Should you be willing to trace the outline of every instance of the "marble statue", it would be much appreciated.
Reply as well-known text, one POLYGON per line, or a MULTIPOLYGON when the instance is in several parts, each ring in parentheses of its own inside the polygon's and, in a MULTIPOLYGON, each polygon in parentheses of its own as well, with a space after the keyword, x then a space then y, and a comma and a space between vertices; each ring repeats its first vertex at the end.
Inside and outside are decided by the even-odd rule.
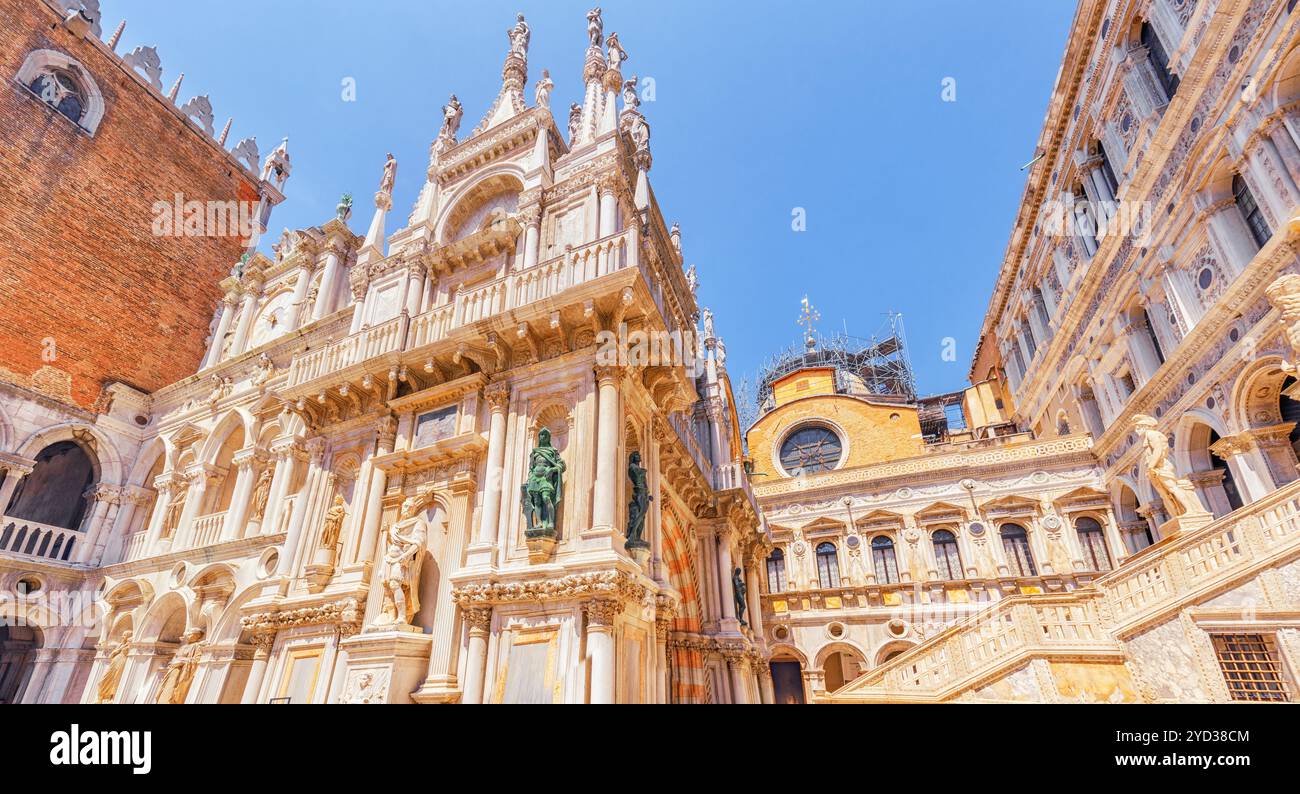
POLYGON ((637 77, 634 75, 624 82, 622 90, 623 103, 625 109, 636 109, 640 104, 640 100, 637 94, 637 77))
POLYGON ((725 368, 726 360, 726 348, 724 340, 721 338, 717 338, 715 353, 717 366, 721 368, 725 368))
POLYGON ((628 60, 628 54, 622 47, 620 43, 616 32, 612 32, 606 41, 606 45, 608 52, 608 65, 611 70, 617 71, 620 65, 628 60))
POLYGON ((632 497, 628 506, 628 510, 625 548, 648 548, 649 544, 643 538, 649 504, 654 498, 649 492, 647 480, 647 471, 641 464, 641 456, 638 450, 629 455, 628 476, 631 483, 632 497))
POLYGON ((510 44, 510 54, 526 58, 530 39, 530 29, 525 20, 524 14, 518 13, 515 25, 506 31, 510 44))
POLYGON ((699 284, 696 265, 692 264, 686 272, 686 282, 689 289, 692 294, 695 294, 698 288, 699 284))
POLYGON ((1138 414, 1132 418, 1132 430, 1143 447, 1144 464, 1151 484, 1170 516, 1175 518, 1188 514, 1201 514, 1206 512, 1200 503, 1193 486, 1189 480, 1178 477, 1169 455, 1169 445, 1167 437, 1159 430, 1157 420, 1147 415, 1138 414))
POLYGON ((521 486, 521 502, 529 533, 554 536, 559 505, 563 498, 563 476, 566 466, 558 450, 551 446, 551 434, 548 428, 543 427, 538 433, 537 445, 530 453, 526 483, 521 486))
POLYGON ((587 30, 588 32, 590 47, 599 49, 603 31, 603 22, 601 16, 601 7, 595 7, 587 13, 586 17, 588 22, 587 30))
POLYGON ((549 74, 549 71, 544 69, 542 79, 536 84, 535 99, 535 106, 541 108, 549 108, 549 100, 551 92, 554 87, 554 83, 549 74))
POLYGON ((252 519, 261 520, 264 516, 270 493, 272 474, 269 466, 262 471, 256 483, 252 499, 252 519))
POLYGON ((1284 327, 1285 338, 1291 350, 1291 360, 1282 362, 1281 368, 1285 373, 1294 374, 1300 371, 1300 275, 1290 273, 1281 276, 1272 282, 1265 290, 1266 297, 1278 311, 1284 327))
POLYGON ((448 103, 442 107, 444 119, 443 125, 440 131, 439 137, 445 137, 455 140, 463 115, 463 108, 455 94, 451 94, 448 103))
POLYGON ((259 357, 257 371, 254 376, 253 381, 253 385, 261 387, 275 375, 276 369, 274 363, 266 353, 262 353, 259 357))
POLYGON ((203 636, 203 631, 193 627, 183 634, 183 644, 179 647, 167 666, 155 700, 159 704, 183 704, 193 681, 202 648, 200 641, 203 636))
POLYGON ((398 518, 388 529, 385 555, 382 561, 383 592, 383 604, 380 618, 375 622, 380 625, 409 624, 419 610, 419 583, 429 525, 422 514, 428 498, 418 495, 406 497, 401 506, 398 518))
POLYGON ((736 616, 740 624, 744 627, 748 625, 744 618, 746 607, 747 587, 744 580, 742 569, 738 567, 734 569, 732 579, 734 603, 736 616))
POLYGON ((392 153, 388 153, 381 180, 379 191, 380 192, 391 196, 395 183, 395 179, 397 164, 395 159, 392 153))
POLYGON ((291 164, 290 157, 287 151, 287 136, 265 160, 260 177, 264 182, 273 180, 278 188, 282 187, 290 174, 291 170, 291 164))
POLYGON ((705 339, 714 338, 714 319, 713 314, 709 308, 705 307, 702 312, 704 335, 705 339))
POLYGON ((161 537, 170 538, 178 528, 180 518, 183 513, 188 493, 188 480, 182 480, 169 502, 163 518, 161 537))
POLYGON ((115 696, 128 656, 132 636, 132 632, 128 630, 123 635, 119 642, 108 655, 104 671, 97 685, 97 703, 107 703, 112 701, 115 696))
POLYGON ((570 109, 568 123, 568 127, 569 139, 571 144, 577 137, 581 121, 582 107, 577 103, 572 103, 570 109))
POLYGON ((342 525, 347 515, 346 506, 342 494, 336 494, 331 508, 327 511, 318 544, 319 548, 333 551, 340 540, 342 525))

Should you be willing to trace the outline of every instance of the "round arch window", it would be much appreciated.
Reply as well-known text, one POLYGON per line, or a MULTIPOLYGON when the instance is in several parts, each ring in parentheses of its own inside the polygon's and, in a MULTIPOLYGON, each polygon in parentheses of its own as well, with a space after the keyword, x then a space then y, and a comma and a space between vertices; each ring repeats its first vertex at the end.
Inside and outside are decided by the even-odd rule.
POLYGON ((780 461, 784 470, 791 475, 810 474, 835 468, 841 460, 843 453, 843 445, 838 435, 828 427, 821 425, 811 425, 800 428, 786 437, 780 448, 780 461))

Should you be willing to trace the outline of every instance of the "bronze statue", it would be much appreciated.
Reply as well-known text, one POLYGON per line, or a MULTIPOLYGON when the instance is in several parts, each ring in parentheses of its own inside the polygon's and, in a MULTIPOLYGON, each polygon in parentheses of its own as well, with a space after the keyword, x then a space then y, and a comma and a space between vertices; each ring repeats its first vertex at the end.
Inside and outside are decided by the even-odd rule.
POLYGON ((738 567, 734 569, 732 580, 736 615, 740 625, 744 626, 748 625, 744 618, 746 607, 747 588, 743 576, 742 569, 738 567))
POLYGON ((628 475, 632 488, 632 497, 628 507, 625 549, 648 548, 649 544, 643 538, 645 524, 649 503, 654 497, 650 495, 647 483, 647 470, 641 466, 641 457, 639 452, 634 451, 629 455, 628 475))
POLYGON ((566 468, 558 450, 551 446, 551 433, 546 427, 539 430, 537 446, 530 452, 528 472, 525 484, 521 486, 521 497, 522 507, 527 524, 526 534, 530 537, 543 536, 554 537, 556 530, 558 507, 563 498, 563 474, 566 468))

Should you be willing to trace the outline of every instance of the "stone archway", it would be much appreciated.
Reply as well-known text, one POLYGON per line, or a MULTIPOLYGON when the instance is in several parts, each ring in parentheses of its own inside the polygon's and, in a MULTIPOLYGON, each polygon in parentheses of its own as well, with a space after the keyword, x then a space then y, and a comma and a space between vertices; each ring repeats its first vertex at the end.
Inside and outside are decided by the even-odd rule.
POLYGON ((0 705, 12 704, 20 702, 34 671, 37 652, 43 647, 44 636, 39 627, 32 625, 19 625, 0 622, 0 705))

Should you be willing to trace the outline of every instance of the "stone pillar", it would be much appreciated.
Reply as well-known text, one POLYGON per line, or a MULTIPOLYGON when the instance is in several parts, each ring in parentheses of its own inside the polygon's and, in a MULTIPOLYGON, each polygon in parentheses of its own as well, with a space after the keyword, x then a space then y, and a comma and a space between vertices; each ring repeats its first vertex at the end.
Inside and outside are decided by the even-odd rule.
POLYGON ((281 577, 292 575, 306 550, 301 549, 303 534, 310 502, 317 491, 321 477, 325 476, 321 464, 324 453, 325 443, 323 438, 314 437, 306 441, 306 447, 309 463, 306 479, 294 503, 277 572, 281 577))
POLYGON ((122 499, 121 489, 117 486, 100 483, 91 488, 90 496, 92 500, 89 512, 89 519, 83 525, 83 530, 69 559, 77 563, 89 563, 93 552, 97 545, 101 546, 112 527, 112 523, 122 499))
POLYGON ((732 695, 732 704, 748 704, 750 700, 748 694, 748 689, 745 684, 746 668, 746 662, 744 650, 738 647, 724 647, 721 652, 726 660, 730 676, 732 695))
POLYGON ((241 704, 253 704, 258 702, 258 698, 268 665, 270 652, 275 640, 275 633, 259 632, 253 635, 255 650, 251 667, 241 698, 241 704))
POLYGON ((358 333, 362 327, 366 310, 366 298, 369 287, 369 281, 363 276, 358 279, 359 270, 354 269, 350 283, 350 288, 354 299, 352 320, 348 334, 358 333))
POLYGON ((749 614, 748 622, 754 637, 759 638, 763 637, 763 620, 761 610, 761 598, 759 582, 757 571, 757 559, 756 557, 746 572, 747 605, 749 614))
POLYGON ((1198 492, 1201 499, 1216 518, 1225 517, 1232 509, 1226 491, 1223 486, 1225 472, 1221 469, 1212 469, 1208 470, 1188 473, 1188 478, 1198 492))
POLYGON ((616 697, 615 657, 616 653, 614 633, 616 619, 623 609, 622 603, 616 600, 598 599, 588 602, 585 606, 587 617, 587 650, 590 660, 590 693, 589 700, 591 704, 614 704, 616 697))
POLYGON ((1210 447, 1211 452, 1227 462, 1232 471, 1239 488, 1243 502, 1252 503, 1263 497, 1274 489, 1267 470, 1267 465, 1257 450, 1254 437, 1247 431, 1222 438, 1210 447))
MULTIPOLYGON (((230 504, 222 524, 221 539, 227 541, 238 539, 243 536, 251 504, 251 496, 256 482, 258 461, 263 459, 263 454, 255 448, 247 447, 236 452, 231 461, 236 468, 236 481, 230 504)), ((196 507, 197 500, 192 490, 186 508, 187 512, 196 507)))
POLYGON ((172 499, 181 484, 182 479, 176 472, 165 472, 154 479, 153 485, 158 494, 153 510, 149 518, 145 543, 146 553, 150 553, 161 536, 164 529, 165 517, 172 499))
POLYGON ((490 385, 484 393, 490 411, 486 472, 487 481, 485 485, 480 521, 476 538, 468 549, 467 566, 493 566, 496 562, 496 540, 500 521, 501 495, 504 477, 504 465, 506 426, 506 418, 510 396, 508 383, 490 385))
MULTIPOLYGON (((374 552, 383 510, 383 499, 387 484, 387 476, 385 470, 373 466, 370 486, 365 509, 365 515, 361 539, 354 562, 363 562, 374 552)), ((394 448, 396 429, 395 417, 389 416, 379 420, 376 456, 383 456, 391 453, 394 448)))
POLYGON ((599 193, 598 238, 605 238, 615 233, 617 216, 617 197, 615 191, 614 177, 600 179, 598 187, 599 193))
POLYGON ((310 316, 307 304, 307 298, 312 279, 313 269, 311 260, 305 259, 303 265, 298 268, 288 323, 286 331, 293 331, 310 321, 310 316))
MULTIPOLYGON (((272 454, 275 458, 275 469, 266 508, 262 519, 261 534, 273 534, 277 532, 281 523, 280 514, 287 494, 297 476, 297 468, 300 457, 303 453, 296 439, 280 440, 272 446, 272 454)), ((292 553, 290 548, 286 547, 287 553, 292 553)))
POLYGON ((426 270, 424 264, 416 262, 409 265, 405 294, 405 306, 408 316, 416 318, 420 313, 426 275, 426 270))
POLYGON ((6 510, 16 488, 23 478, 33 471, 34 466, 6 463, 3 479, 0 479, 0 515, 6 510))
POLYGON ((521 217, 525 225, 523 256, 523 269, 527 270, 533 267, 538 263, 540 242, 540 229, 541 211, 540 206, 534 206, 521 210, 521 217))
MULTIPOLYGON (((425 682, 415 696, 416 701, 431 700, 449 701, 461 693, 457 673, 457 657, 460 646, 456 620, 458 610, 452 597, 452 583, 450 577, 444 575, 438 578, 436 591, 432 604, 421 607, 434 609, 429 658, 425 682)), ((443 560, 461 561, 473 507, 476 485, 472 473, 462 473, 456 477, 450 488, 452 496, 442 554, 443 560)))
POLYGON ((485 684, 487 646, 492 617, 492 607, 476 607, 464 610, 465 623, 468 627, 468 643, 465 674, 461 704, 482 704, 485 684))
POLYGON ((326 261, 315 303, 312 309, 311 320, 315 322, 333 311, 334 296, 337 291, 338 282, 341 265, 342 246, 336 242, 329 245, 326 251, 326 261))
POLYGON ((238 323, 230 350, 230 356, 235 357, 246 351, 249 336, 256 311, 261 284, 253 279, 244 288, 243 299, 238 323))
POLYGON ((655 629, 656 643, 656 697, 655 702, 659 704, 666 704, 670 702, 668 649, 668 639, 672 624, 671 614, 662 612, 656 615, 655 629))
POLYGON ((224 340, 235 314, 238 296, 236 292, 227 292, 219 304, 219 320, 201 369, 205 369, 215 366, 221 359, 224 340))
POLYGON ((187 472, 186 477, 189 482, 185 505, 176 525, 172 539, 172 549, 187 549, 192 539, 194 518, 198 515, 204 501, 207 487, 209 482, 209 471, 201 466, 196 470, 187 472))
POLYGON ((775 704, 774 689, 770 667, 765 664, 759 672, 759 682, 761 702, 766 705, 775 704))
POLYGON ((621 425, 620 397, 619 393, 622 371, 612 366, 597 367, 596 376, 598 388, 597 463, 593 517, 593 530, 614 534, 620 476, 618 454, 621 425))
POLYGON ((721 628, 723 632, 739 633, 739 624, 735 613, 734 598, 734 592, 731 580, 733 570, 730 538, 731 532, 729 527, 721 527, 717 534, 717 563, 716 572, 720 587, 720 607, 722 624, 721 628))

